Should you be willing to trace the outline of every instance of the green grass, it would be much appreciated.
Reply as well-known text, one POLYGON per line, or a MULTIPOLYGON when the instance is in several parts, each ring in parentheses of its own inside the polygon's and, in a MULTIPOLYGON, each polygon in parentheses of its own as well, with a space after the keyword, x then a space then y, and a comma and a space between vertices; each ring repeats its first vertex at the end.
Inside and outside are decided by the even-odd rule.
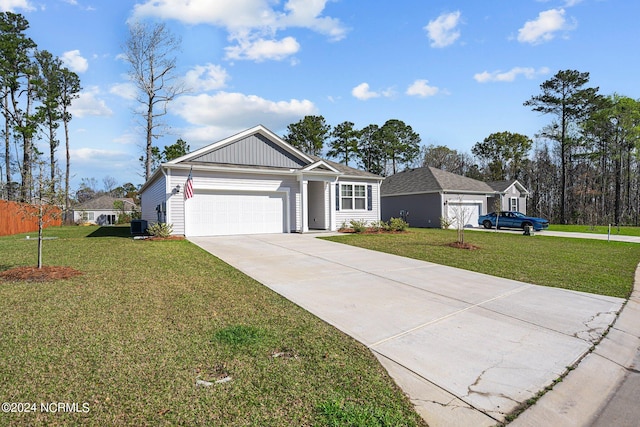
MULTIPOLYGON (((555 231, 587 233, 604 234, 609 234, 609 226, 574 225, 570 225, 550 224, 549 230, 555 231)), ((640 227, 622 226, 611 226, 611 235, 640 236, 640 227)))
POLYGON ((465 232, 465 241, 480 248, 476 250, 455 249, 446 245, 456 241, 456 230, 411 229, 406 234, 368 234, 328 237, 329 240, 389 253, 540 285, 556 287, 625 298, 631 294, 636 266, 640 261, 640 244, 569 238, 544 237, 540 236, 528 237, 517 234, 482 232, 465 232))
MULTIPOLYGON (((0 425, 28 425, 235 426, 299 426, 346 425, 411 426, 425 425, 401 391, 367 348, 187 241, 139 241, 128 238, 128 228, 64 227, 47 230, 45 234, 59 239, 44 241, 44 265, 70 266, 84 273, 72 279, 46 283, 0 282, 0 402, 76 402, 89 404, 89 413, 25 414, 0 413, 0 425), (197 379, 214 383, 210 387, 196 386, 197 379), (218 378, 231 377, 229 382, 215 383, 218 378)), ((0 270, 36 263, 36 242, 20 236, 0 237, 0 270)))

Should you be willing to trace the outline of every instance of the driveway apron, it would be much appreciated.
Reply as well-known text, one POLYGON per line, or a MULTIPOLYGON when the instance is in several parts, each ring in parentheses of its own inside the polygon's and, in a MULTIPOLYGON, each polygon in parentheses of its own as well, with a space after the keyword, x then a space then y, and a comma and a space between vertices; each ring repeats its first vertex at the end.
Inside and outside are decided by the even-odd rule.
POLYGON ((623 299, 539 286, 354 247, 319 239, 309 234, 274 234, 262 235, 206 237, 190 238, 192 242, 366 345, 410 398, 418 411, 430 425, 489 426, 505 420, 505 416, 549 385, 586 354, 614 320, 623 303, 623 299))

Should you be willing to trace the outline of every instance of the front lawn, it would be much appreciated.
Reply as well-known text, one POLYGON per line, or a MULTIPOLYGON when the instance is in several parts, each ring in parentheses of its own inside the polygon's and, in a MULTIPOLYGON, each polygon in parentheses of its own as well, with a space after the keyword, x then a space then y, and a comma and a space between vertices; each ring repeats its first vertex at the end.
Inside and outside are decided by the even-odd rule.
MULTIPOLYGON (((59 238, 44 242, 44 265, 70 266, 84 274, 71 279, 52 282, 0 282, 0 401, 35 404, 31 413, 0 413, 0 425, 122 425, 139 426, 180 425, 233 426, 336 425, 411 426, 424 424, 411 405, 367 348, 187 241, 135 241, 127 237, 127 228, 65 227, 46 230, 46 236, 59 238), (54 413, 43 413, 42 402, 49 410, 59 402, 64 405, 54 413)), ((23 236, 0 237, 0 271, 36 263, 36 242, 23 236)))
POLYGON ((540 285, 556 287, 625 298, 629 296, 633 286, 635 270, 640 260, 640 244, 569 238, 525 236, 517 234, 482 232, 465 232, 465 241, 480 248, 475 250, 458 249, 446 245, 456 241, 456 230, 424 229, 414 228, 403 234, 376 234, 335 236, 326 238, 338 242, 492 275, 540 285))

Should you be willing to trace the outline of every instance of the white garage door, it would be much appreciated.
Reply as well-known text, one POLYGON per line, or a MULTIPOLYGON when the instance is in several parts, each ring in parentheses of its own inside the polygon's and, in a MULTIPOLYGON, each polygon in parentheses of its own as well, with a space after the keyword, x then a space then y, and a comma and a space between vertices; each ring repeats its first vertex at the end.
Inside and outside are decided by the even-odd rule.
POLYGON ((278 233, 285 232, 285 210, 284 193, 247 192, 243 193, 219 192, 203 192, 195 193, 193 198, 185 202, 185 235, 190 236, 205 236, 247 234, 278 233))
POLYGON ((457 229, 459 220, 463 220, 465 228, 478 226, 478 219, 480 214, 481 202, 451 202, 449 201, 447 205, 447 216, 451 222, 450 228, 457 229))

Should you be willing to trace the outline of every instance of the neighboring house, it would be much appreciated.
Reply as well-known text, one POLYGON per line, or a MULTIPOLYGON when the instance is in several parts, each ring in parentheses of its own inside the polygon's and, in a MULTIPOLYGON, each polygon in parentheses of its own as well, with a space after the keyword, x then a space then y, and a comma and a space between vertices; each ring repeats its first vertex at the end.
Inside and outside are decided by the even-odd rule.
POLYGON ((130 214, 136 210, 136 206, 134 200, 130 198, 116 198, 109 195, 102 195, 78 205, 74 207, 74 222, 78 223, 80 222, 101 225, 112 225, 117 223, 118 217, 123 211, 114 207, 114 202, 119 201, 123 201, 124 212, 130 214))
POLYGON ((527 199, 530 193, 518 180, 508 180, 506 181, 498 181, 488 182, 488 184, 499 194, 488 200, 488 212, 499 210, 504 211, 517 211, 526 215, 527 211, 527 199), (500 208, 496 210, 496 199, 499 195, 500 208))
POLYGON ((412 227, 433 227, 438 228, 442 226, 442 219, 446 219, 450 226, 456 228, 458 220, 462 220, 465 227, 478 227, 478 217, 494 210, 494 199, 499 196, 502 205, 526 208, 526 197, 529 193, 515 180, 511 185, 494 183, 496 188, 487 183, 431 167, 424 167, 404 171, 388 177, 384 180, 381 187, 382 219, 386 221, 393 217, 405 217, 412 227), (517 195, 517 203, 510 200, 517 195))
POLYGON ((161 165, 140 190, 142 218, 150 223, 165 222, 173 225, 173 234, 191 236, 302 232, 312 230, 335 230, 352 219, 370 222, 380 220, 380 185, 382 177, 306 154, 293 147, 268 129, 260 125, 161 165), (191 171, 194 197, 184 200, 184 186, 191 171))

